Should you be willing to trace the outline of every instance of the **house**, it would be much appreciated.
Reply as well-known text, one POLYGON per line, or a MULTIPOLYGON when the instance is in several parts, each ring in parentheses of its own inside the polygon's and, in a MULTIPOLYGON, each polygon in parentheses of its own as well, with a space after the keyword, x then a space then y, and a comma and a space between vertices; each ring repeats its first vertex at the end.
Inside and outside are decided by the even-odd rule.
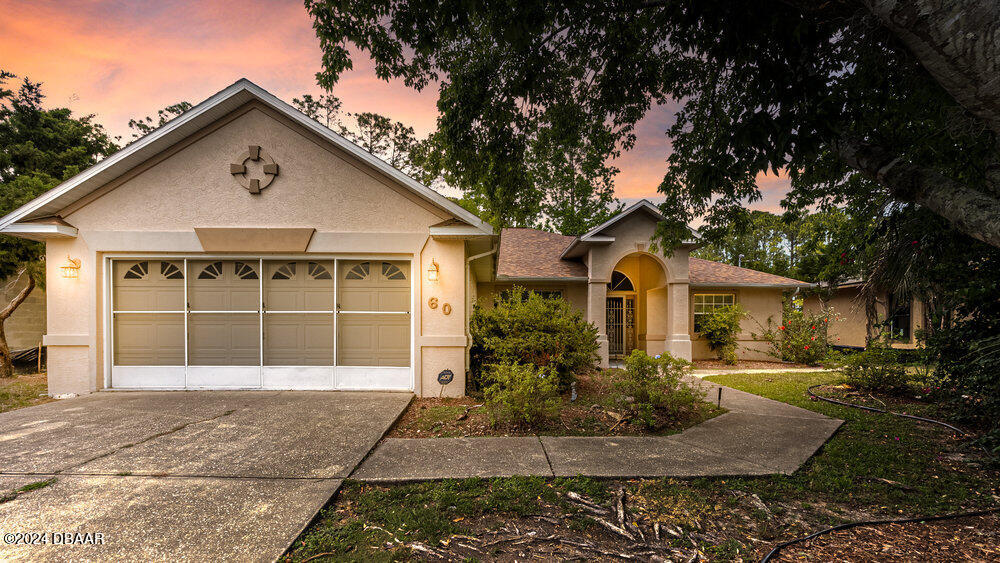
MULTIPOLYGON (((473 304, 516 284, 535 290, 557 292, 581 309, 600 331, 602 364, 635 348, 697 358, 711 356, 696 330, 703 313, 722 305, 740 302, 758 319, 781 315, 781 293, 807 283, 690 257, 698 242, 694 235, 667 255, 648 248, 659 213, 650 202, 640 202, 579 238, 525 229, 508 229, 499 234, 473 214, 379 160, 243 78, 167 124, 0 219, 0 232, 46 242, 48 379, 53 395, 112 389, 381 389, 450 396, 463 395, 469 342, 468 321, 473 304)), ((764 357, 759 343, 749 341, 749 324, 743 338, 747 357, 764 357)))
MULTIPOLYGON (((827 330, 833 345, 862 348, 866 346, 868 330, 868 319, 861 293, 864 282, 859 279, 850 279, 838 285, 827 293, 810 295, 804 300, 803 307, 808 312, 833 311, 834 315, 827 330)), ((891 346, 902 349, 915 348, 917 344, 917 336, 927 323, 924 302, 915 296, 898 295, 882 292, 875 299, 875 317, 873 321, 877 332, 889 334, 891 346)))

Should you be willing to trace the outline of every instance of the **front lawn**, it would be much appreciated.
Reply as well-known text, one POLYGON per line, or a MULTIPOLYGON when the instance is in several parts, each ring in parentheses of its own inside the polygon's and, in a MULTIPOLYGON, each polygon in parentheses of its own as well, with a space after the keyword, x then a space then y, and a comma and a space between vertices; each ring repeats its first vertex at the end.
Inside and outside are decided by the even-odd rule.
POLYGON ((0 413, 16 409, 48 402, 54 399, 47 396, 47 382, 45 373, 35 373, 31 374, 19 375, 11 378, 0 379, 0 413))
POLYGON ((395 426, 390 430, 389 437, 416 438, 475 436, 576 435, 667 435, 676 433, 726 412, 712 403, 700 401, 682 410, 679 414, 663 418, 656 428, 647 428, 637 420, 627 415, 615 402, 610 378, 621 370, 608 370, 577 377, 577 398, 573 402, 568 392, 561 395, 558 419, 535 427, 495 426, 491 424, 483 401, 472 397, 448 399, 436 398, 418 398, 413 401, 395 426))
MULTIPOLYGON (((684 560, 700 556, 712 561, 757 560, 777 543, 834 524, 865 519, 928 515, 1000 506, 1000 479, 981 454, 939 427, 810 400, 804 391, 812 384, 836 383, 836 373, 797 373, 793 374, 730 374, 709 378, 714 381, 843 419, 846 423, 807 464, 792 476, 721 478, 621 480, 511 478, 507 479, 451 481, 385 486, 349 482, 317 522, 296 541, 286 560, 353 560, 427 558, 479 559, 574 558, 612 560, 624 557, 684 560), (620 526, 617 514, 620 489, 625 526, 620 526), (607 526, 623 529, 633 540, 607 526)), ((808 546, 790 551, 786 557, 821 559, 834 552, 842 559, 928 559, 954 560, 961 554, 989 558, 1000 519, 994 515, 967 522, 973 529, 943 523, 894 527, 891 534, 861 530, 816 543, 823 551, 811 556, 808 546), (958 550, 952 535, 959 530, 968 538, 958 550), (878 539, 893 548, 875 554, 878 539), (862 538, 857 547, 847 543, 862 538)), ((892 406, 905 411, 906 403, 892 406)))

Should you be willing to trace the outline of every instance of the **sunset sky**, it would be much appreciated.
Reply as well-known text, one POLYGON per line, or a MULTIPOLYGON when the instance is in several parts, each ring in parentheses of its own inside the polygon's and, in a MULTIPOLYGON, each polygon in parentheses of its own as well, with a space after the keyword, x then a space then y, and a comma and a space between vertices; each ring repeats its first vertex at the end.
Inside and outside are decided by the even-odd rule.
MULTIPOLYGON (((81 114, 92 113, 113 134, 129 138, 128 122, 131 118, 154 114, 160 108, 184 100, 197 103, 244 76, 286 101, 307 92, 320 93, 314 79, 322 56, 308 15, 301 1, 260 0, 254 1, 217 0, 201 2, 172 1, 146 2, 99 0, 0 0, 0 68, 43 83, 49 106, 66 106, 81 114)), ((374 111, 413 126, 421 136, 433 130, 436 118, 436 89, 430 88, 419 94, 399 83, 386 83, 376 78, 369 59, 359 56, 354 59, 355 70, 344 75, 334 91, 348 112, 374 111)), ((664 132, 674 118, 670 107, 654 109, 639 125, 637 146, 614 163, 622 170, 616 181, 618 196, 627 199, 647 197, 655 200, 670 146, 664 132)), ((787 179, 771 176, 758 178, 766 198, 752 207, 775 211, 788 186, 787 179)))

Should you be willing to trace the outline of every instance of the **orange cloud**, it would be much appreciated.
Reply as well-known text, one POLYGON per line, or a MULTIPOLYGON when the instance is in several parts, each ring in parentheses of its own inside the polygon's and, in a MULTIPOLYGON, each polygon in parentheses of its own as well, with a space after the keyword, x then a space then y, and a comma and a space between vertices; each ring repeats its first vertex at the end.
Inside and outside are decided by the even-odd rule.
MULTIPOLYGON (((247 77, 286 101, 305 93, 319 93, 314 74, 320 69, 321 53, 311 20, 301 2, 282 0, 188 2, 165 0, 158 2, 123 2, 111 0, 0 0, 0 61, 0 68, 43 82, 49 105, 67 106, 79 114, 93 114, 114 135, 130 138, 129 119, 154 114, 159 109, 182 100, 198 103, 241 77, 247 77)), ((419 94, 398 82, 388 83, 377 78, 368 57, 355 56, 355 70, 345 74, 334 91, 347 112, 375 111, 413 126, 421 136, 433 131, 437 121, 436 89, 432 86, 419 94)), ((656 198, 671 146, 664 133, 673 122, 677 103, 653 108, 636 127, 637 145, 613 163, 622 170, 616 181, 618 195, 623 198, 656 198)), ((787 188, 786 176, 759 178, 766 199, 752 207, 774 210, 787 188)))

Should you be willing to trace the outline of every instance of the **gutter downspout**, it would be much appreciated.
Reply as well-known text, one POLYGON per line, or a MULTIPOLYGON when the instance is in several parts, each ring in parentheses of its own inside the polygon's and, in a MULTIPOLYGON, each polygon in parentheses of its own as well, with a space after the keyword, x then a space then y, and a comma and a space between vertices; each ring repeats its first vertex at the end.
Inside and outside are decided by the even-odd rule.
POLYGON ((491 245, 491 250, 467 258, 465 266, 465 275, 466 279, 465 290, 465 316, 464 329, 467 341, 465 353, 465 366, 467 374, 471 367, 470 361, 471 341, 470 323, 472 310, 471 295, 471 262, 475 260, 495 254, 498 250, 498 245, 495 246, 491 245))

